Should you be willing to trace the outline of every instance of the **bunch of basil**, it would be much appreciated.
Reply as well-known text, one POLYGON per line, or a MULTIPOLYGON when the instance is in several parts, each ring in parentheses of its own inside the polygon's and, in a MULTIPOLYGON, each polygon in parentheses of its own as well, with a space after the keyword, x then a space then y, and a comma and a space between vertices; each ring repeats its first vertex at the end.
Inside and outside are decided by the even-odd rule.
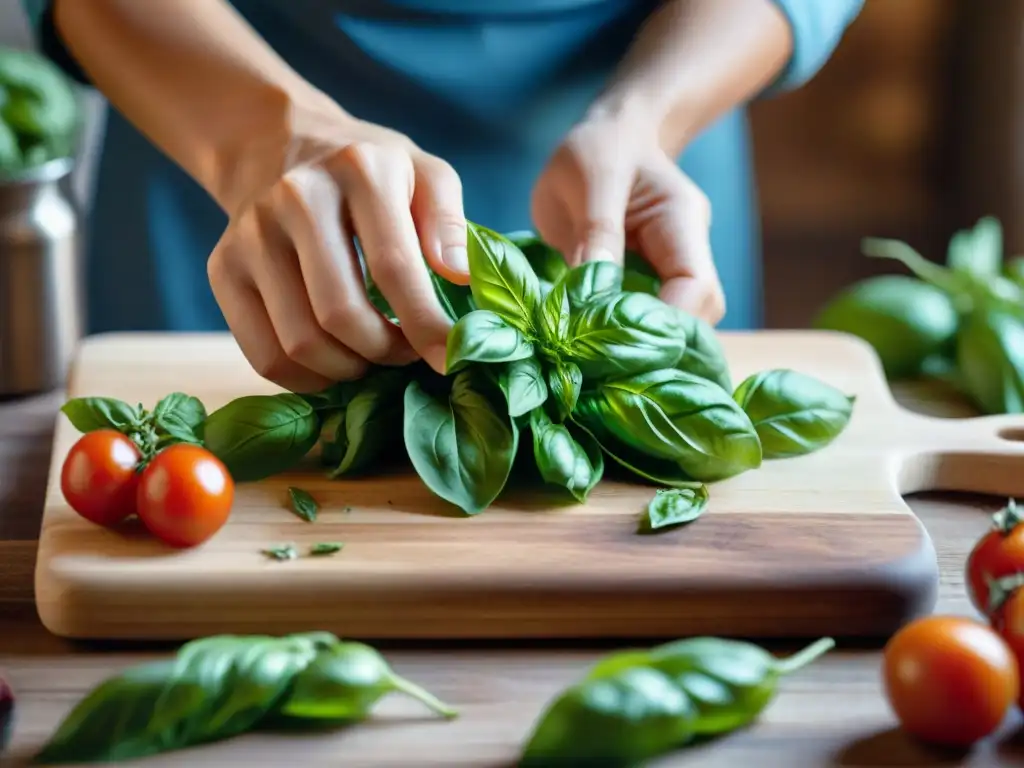
POLYGON ((11 175, 53 159, 71 156, 74 152, 80 123, 79 104, 69 81, 53 63, 36 52, 0 47, 0 176, 11 175))
POLYGON ((988 414, 1024 412, 1024 257, 1011 258, 1004 265, 1002 228, 994 217, 984 217, 972 228, 956 232, 949 242, 945 266, 928 260, 902 241, 866 238, 862 249, 869 256, 896 260, 906 266, 914 275, 884 275, 866 279, 846 289, 823 308, 814 322, 815 327, 852 333, 868 341, 878 353, 887 376, 892 380, 922 377, 942 378, 969 396, 980 410, 988 414))
MULTIPOLYGON (((625 268, 605 261, 569 268, 560 254, 525 232, 506 237, 473 223, 467 227, 471 285, 460 287, 434 275, 435 292, 454 323, 448 339, 446 375, 439 375, 423 364, 375 369, 358 381, 340 383, 319 394, 240 397, 209 415, 202 426, 202 439, 239 481, 256 480, 290 469, 318 443, 332 478, 377 468, 396 440, 403 441, 414 469, 433 493, 473 515, 487 508, 505 488, 519 456, 529 456, 541 479, 583 501, 603 475, 605 456, 639 476, 668 487, 701 491, 670 497, 675 508, 681 499, 706 502, 704 483, 725 479, 759 466, 763 459, 803 455, 827 445, 848 423, 854 399, 831 386, 796 371, 774 370, 751 376, 733 392, 722 349, 711 326, 657 299, 658 281, 640 259, 630 253, 625 268)), ((395 315, 371 282, 368 287, 377 308, 394 321, 395 315)), ((686 517, 686 510, 677 509, 668 517, 686 517)))

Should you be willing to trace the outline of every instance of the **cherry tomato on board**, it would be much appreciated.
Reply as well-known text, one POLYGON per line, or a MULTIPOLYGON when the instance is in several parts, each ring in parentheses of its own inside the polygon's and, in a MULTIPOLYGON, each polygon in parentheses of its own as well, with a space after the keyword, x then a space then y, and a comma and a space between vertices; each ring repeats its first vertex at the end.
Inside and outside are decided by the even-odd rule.
POLYGON ((1024 570, 1024 512, 1011 500, 1003 509, 993 515, 991 529, 977 541, 966 561, 965 578, 968 594, 975 607, 986 616, 991 615, 990 594, 990 580, 1007 576, 1024 570))
POLYGON ((906 625, 891 637, 884 650, 883 677, 887 698, 903 729, 911 735, 926 742, 949 747, 967 747, 997 729, 1019 694, 1019 668, 1011 648, 990 626, 972 619, 952 616, 929 616, 906 625))
POLYGON ((136 512, 136 493, 140 478, 137 469, 142 457, 138 448, 128 437, 113 429, 103 429, 85 433, 72 447, 62 465, 60 479, 62 492, 70 507, 85 519, 102 526, 113 526, 136 512))
POLYGON ((234 492, 234 482, 224 464, 207 449, 193 444, 180 443, 172 445, 156 454, 142 473, 137 494, 138 515, 149 531, 169 545, 181 548, 196 546, 211 538, 226 522, 232 507, 234 492))

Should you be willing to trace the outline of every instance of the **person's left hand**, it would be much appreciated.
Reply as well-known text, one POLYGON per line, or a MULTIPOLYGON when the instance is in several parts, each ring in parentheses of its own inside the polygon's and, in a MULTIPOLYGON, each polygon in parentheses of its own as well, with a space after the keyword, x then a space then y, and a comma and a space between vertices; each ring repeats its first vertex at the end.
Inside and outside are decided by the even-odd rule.
POLYGON ((711 251, 709 235, 711 212, 707 197, 660 148, 655 131, 609 119, 592 119, 580 124, 569 133, 537 181, 532 197, 532 217, 539 236, 563 254, 571 267, 590 260, 608 259, 621 264, 626 247, 640 253, 662 279, 661 299, 716 325, 725 314, 725 299, 711 251))

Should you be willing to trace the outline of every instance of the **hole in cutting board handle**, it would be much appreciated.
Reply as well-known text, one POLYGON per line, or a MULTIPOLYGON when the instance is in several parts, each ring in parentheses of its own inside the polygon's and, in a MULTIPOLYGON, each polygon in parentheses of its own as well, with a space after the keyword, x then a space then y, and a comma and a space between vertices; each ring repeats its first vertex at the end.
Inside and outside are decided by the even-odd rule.
POLYGON ((1014 442, 1024 442, 1024 427, 1006 427, 997 432, 998 437, 1004 440, 1014 442))

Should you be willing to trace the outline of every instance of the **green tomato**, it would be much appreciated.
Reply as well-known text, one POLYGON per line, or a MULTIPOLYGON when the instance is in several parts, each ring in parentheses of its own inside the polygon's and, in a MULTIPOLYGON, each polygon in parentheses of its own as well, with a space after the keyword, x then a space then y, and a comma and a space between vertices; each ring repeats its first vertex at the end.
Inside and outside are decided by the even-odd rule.
POLYGON ((824 308, 813 322, 814 328, 852 333, 870 343, 880 358, 886 374, 891 379, 911 377, 920 373, 922 365, 929 356, 941 352, 951 343, 957 331, 959 319, 953 304, 944 292, 913 277, 901 275, 883 275, 861 281, 843 291, 824 308))

